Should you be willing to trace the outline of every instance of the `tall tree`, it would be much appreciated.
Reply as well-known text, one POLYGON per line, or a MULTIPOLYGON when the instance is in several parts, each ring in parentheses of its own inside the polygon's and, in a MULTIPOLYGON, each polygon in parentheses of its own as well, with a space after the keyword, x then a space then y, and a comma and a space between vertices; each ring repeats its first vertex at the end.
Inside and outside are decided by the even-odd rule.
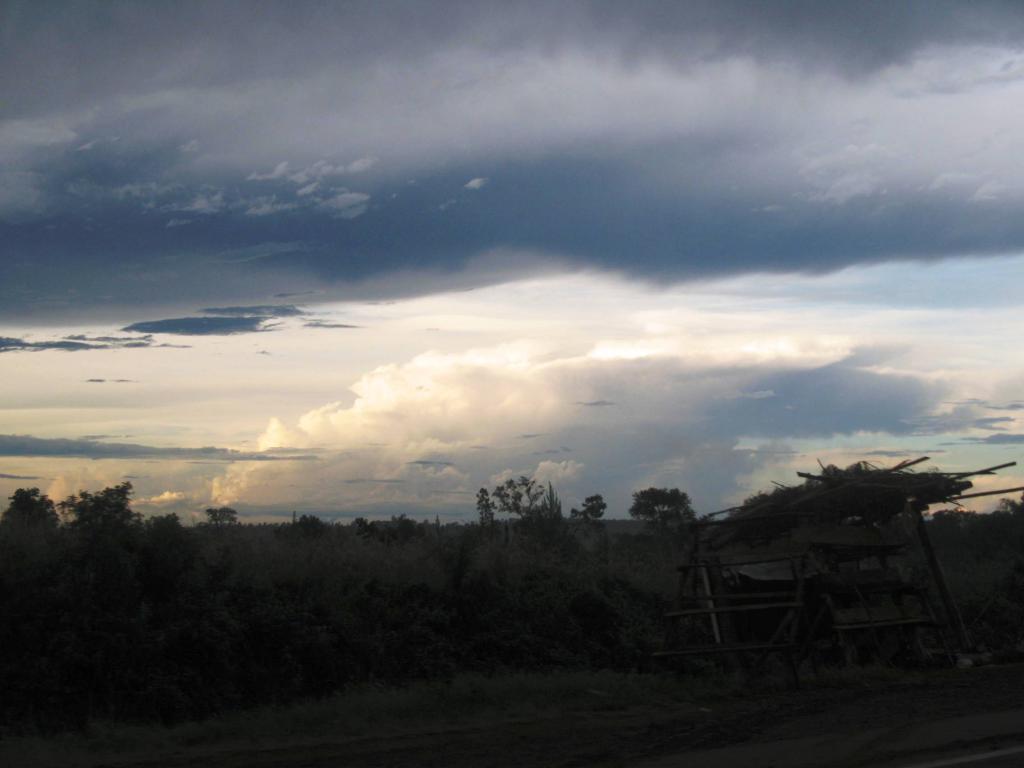
POLYGON ((479 518, 480 525, 489 529, 494 523, 495 505, 489 493, 486 488, 480 488, 477 495, 476 506, 479 518))

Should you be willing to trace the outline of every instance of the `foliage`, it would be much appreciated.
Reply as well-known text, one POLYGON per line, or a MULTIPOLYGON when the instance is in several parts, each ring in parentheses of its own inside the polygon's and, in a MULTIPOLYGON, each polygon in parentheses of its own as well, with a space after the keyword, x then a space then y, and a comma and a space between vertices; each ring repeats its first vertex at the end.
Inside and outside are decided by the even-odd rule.
POLYGON ((677 488, 652 488, 634 492, 629 514, 635 519, 642 520, 653 530, 661 534, 679 531, 682 525, 695 519, 695 515, 689 496, 677 488))
POLYGON ((562 506, 561 501, 554 489, 552 484, 549 481, 547 489, 543 494, 539 510, 539 514, 544 517, 554 519, 562 519, 562 506))
POLYGON ((208 524, 215 527, 221 527, 238 524, 237 513, 233 508, 224 506, 217 508, 206 508, 205 513, 208 524))
POLYGON ((608 506, 601 495, 598 494, 587 497, 584 501, 580 509, 572 508, 570 511, 570 519, 582 525, 592 527, 598 525, 603 517, 608 506))
POLYGON ((82 529, 115 531, 132 527, 141 523, 141 516, 130 508, 130 498, 132 491, 132 484, 127 481, 119 485, 107 488, 95 494, 82 490, 78 496, 73 495, 58 504, 62 515, 70 520, 70 525, 82 529))
POLYGON ((486 488, 480 488, 477 494, 476 501, 476 507, 478 514, 478 521, 480 525, 488 528, 492 527, 495 521, 495 504, 486 488))
POLYGON ((500 512, 523 520, 535 519, 543 514, 541 499, 544 492, 534 479, 523 476, 514 479, 510 478, 503 484, 497 486, 491 494, 500 512))
POLYGON ((54 503, 47 497, 41 494, 38 488, 18 489, 10 498, 10 504, 0 519, 0 524, 8 526, 55 528, 59 521, 54 503))

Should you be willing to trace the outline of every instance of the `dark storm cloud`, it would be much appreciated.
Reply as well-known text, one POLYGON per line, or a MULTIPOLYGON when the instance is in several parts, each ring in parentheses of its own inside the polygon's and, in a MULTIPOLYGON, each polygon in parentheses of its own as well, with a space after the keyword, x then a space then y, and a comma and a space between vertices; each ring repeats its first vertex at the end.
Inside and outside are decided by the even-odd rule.
POLYGON ((579 401, 575 404, 582 406, 589 407, 608 407, 616 405, 616 403, 612 401, 606 400, 596 400, 592 401, 579 401))
POLYGON ((938 398, 939 388, 911 376, 885 375, 857 368, 855 358, 809 370, 784 371, 756 377, 755 388, 759 391, 772 391, 774 396, 761 398, 740 398, 721 401, 709 409, 709 422, 714 424, 717 435, 727 430, 737 435, 790 438, 819 437, 863 431, 875 431, 898 435, 918 432, 913 420, 928 412, 938 398))
POLYGON ((1024 6, 1007 2, 886 4, 701 0, 694 2, 446 3, 285 4, 193 3, 160 4, 7 2, 0 10, 0 315, 49 322, 80 315, 127 322, 148 306, 171 315, 208 302, 217 316, 238 318, 242 325, 183 317, 129 326, 165 333, 237 333, 265 330, 253 318, 299 316, 296 306, 270 304, 274 297, 385 298, 488 284, 557 268, 600 268, 660 282, 755 271, 825 270, 884 259, 1008 253, 1024 247, 1024 224, 1013 192, 980 167, 938 167, 951 157, 966 158, 985 136, 936 154, 911 173, 868 128, 923 93, 955 94, 1012 83, 1022 76, 1014 60, 970 76, 924 75, 865 96, 861 114, 833 116, 828 91, 869 84, 888 68, 942 45, 1015 46, 1024 32, 1024 6), (746 81, 764 68, 779 68, 789 80, 746 81))
POLYGON ((731 0, 660 1, 630 4, 613 1, 543 2, 360 2, 332 5, 271 2, 261 4, 184 2, 171 5, 120 3, 78 3, 56 7, 27 0, 13 1, 0 7, 3 44, 0 48, 0 88, 5 94, 5 109, 18 116, 53 108, 89 104, 112 93, 133 95, 153 86, 230 85, 244 80, 295 76, 335 63, 364 66, 381 61, 413 61, 456 44, 496 51, 527 47, 545 51, 584 46, 629 60, 657 57, 684 63, 732 55, 783 58, 856 73, 887 66, 928 45, 951 43, 1014 43, 1024 29, 1020 5, 1012 2, 949 2, 920 0, 888 4, 794 0, 789 2, 753 3, 731 0))
POLYGON ((316 459, 313 455, 245 452, 216 447, 187 448, 167 447, 158 447, 127 443, 102 443, 94 440, 54 438, 40 438, 28 435, 0 435, 0 456, 37 457, 57 457, 103 459, 143 459, 198 460, 221 462, 307 460, 316 459))
MULTIPOLYGON (((1014 200, 969 206, 925 192, 892 193, 877 201, 866 196, 837 207, 788 195, 786 210, 761 212, 773 199, 753 190, 716 191, 722 180, 712 155, 677 160, 687 166, 689 185, 671 190, 638 174, 632 163, 583 158, 554 160, 538 168, 505 163, 489 172, 496 179, 470 203, 450 209, 441 222, 435 207, 443 188, 462 180, 470 171, 425 180, 391 200, 395 184, 381 179, 363 188, 388 201, 353 219, 340 219, 316 206, 254 219, 240 210, 224 210, 188 227, 165 229, 164 219, 145 209, 101 208, 87 216, 70 201, 54 231, 45 223, 0 224, 0 254, 1 314, 35 319, 130 312, 149 305, 191 304, 198 299, 243 299, 270 296, 281 283, 317 289, 323 298, 383 298, 482 285, 534 274, 550 258, 568 268, 598 267, 655 280, 678 280, 752 271, 820 271, 893 258, 932 258, 962 254, 1006 253, 1024 246, 1024 224, 1014 200), (273 250, 259 260, 230 262, 218 256, 226 246, 253 248, 281 238, 283 228, 290 237, 306 238, 304 250, 273 250)), ((237 320, 183 318, 127 326, 141 332, 233 333, 260 330, 260 324, 244 313, 262 307, 237 307, 237 320)), ((636 165, 652 161, 659 148, 646 160, 631 150, 636 165)))
POLYGON ((272 318, 263 316, 243 316, 231 317, 199 316, 137 322, 125 327, 123 330, 147 333, 157 333, 181 335, 230 335, 263 332, 273 329, 266 324, 272 318))
POLYGON ((15 480, 22 480, 26 481, 31 480, 39 480, 44 478, 37 476, 32 476, 20 475, 12 474, 0 473, 0 479, 15 480))

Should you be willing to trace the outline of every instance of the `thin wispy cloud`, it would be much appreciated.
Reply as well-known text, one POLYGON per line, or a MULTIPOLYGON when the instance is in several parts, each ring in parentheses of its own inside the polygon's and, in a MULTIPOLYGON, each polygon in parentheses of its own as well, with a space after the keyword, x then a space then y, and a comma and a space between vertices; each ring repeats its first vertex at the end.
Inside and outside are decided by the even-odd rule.
POLYGON ((151 335, 128 337, 103 336, 91 337, 80 334, 76 334, 56 339, 33 341, 9 337, 0 337, 0 353, 24 351, 34 352, 49 351, 76 352, 95 350, 124 349, 136 349, 171 345, 157 344, 151 335))
POLYGON ((304 327, 311 328, 336 329, 352 329, 359 328, 360 326, 352 324, 343 323, 323 320, 317 320, 315 319, 304 322, 304 327))
POLYGON ((271 317, 257 316, 198 316, 165 319, 150 321, 142 321, 125 326, 122 330, 151 334, 167 334, 193 336, 216 335, 228 335, 266 332, 274 329, 270 323, 271 317))
POLYGON ((278 453, 248 452, 210 446, 197 448, 164 447, 127 443, 105 442, 87 439, 41 438, 28 435, 0 435, 0 456, 13 457, 58 457, 100 459, 142 459, 197 460, 222 462, 261 461, 306 461, 316 459, 314 455, 305 453, 284 451, 278 453))

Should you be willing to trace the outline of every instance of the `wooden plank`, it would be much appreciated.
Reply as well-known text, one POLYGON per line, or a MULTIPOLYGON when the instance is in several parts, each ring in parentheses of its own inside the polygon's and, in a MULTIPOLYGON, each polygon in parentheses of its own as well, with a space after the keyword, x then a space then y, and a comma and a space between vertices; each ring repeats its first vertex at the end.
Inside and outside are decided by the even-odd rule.
POLYGON ((880 627, 917 624, 920 625, 929 625, 935 623, 928 618, 924 617, 913 618, 894 620, 885 620, 874 622, 848 623, 846 624, 833 624, 833 628, 842 631, 850 630, 869 629, 880 627))
POLYGON ((746 599, 790 598, 795 599, 796 597, 795 593, 791 591, 775 592, 767 592, 731 593, 717 593, 709 595, 688 596, 684 599, 692 601, 705 601, 709 598, 717 600, 746 599))
POLYGON ((919 458, 911 460, 904 460, 888 470, 882 470, 892 472, 902 470, 929 460, 931 458, 927 456, 923 456, 919 458))
POLYGON ((1024 486, 1017 486, 1019 487, 1006 488, 1004 489, 952 496, 948 498, 948 501, 952 501, 989 496, 1024 491, 1024 486))
POLYGON ((667 618, 687 616, 761 610, 779 608, 796 608, 801 606, 801 602, 777 602, 773 603, 766 603, 747 605, 718 606, 706 608, 690 609, 668 612, 663 615, 667 618))
POLYGON ((919 541, 924 551, 931 575, 937 587, 945 609, 946 621, 952 624, 957 636, 960 651, 972 648, 973 644, 954 598, 946 582, 943 571, 932 546, 927 526, 920 511, 908 502, 907 509, 916 519, 916 529, 919 541))
POLYGON ((771 649, 783 651, 794 648, 793 644, 771 644, 765 643, 741 644, 729 644, 701 646, 697 646, 681 649, 655 652, 652 656, 663 657, 687 655, 697 655, 715 653, 727 653, 771 649))
POLYGON ((968 472, 958 473, 954 473, 952 477, 968 477, 983 474, 994 474, 996 470, 1001 469, 1017 465, 1017 461, 1012 461, 979 470, 968 472))
POLYGON ((793 554, 758 558, 751 560, 729 561, 722 560, 688 563, 677 566, 678 570, 708 567, 725 568, 729 568, 746 565, 762 564, 797 560, 806 555, 806 551, 802 550, 793 554))
MULTIPOLYGON (((712 594, 708 568, 705 566, 700 569, 700 573, 702 577, 702 581, 705 591, 708 596, 707 605, 709 608, 714 609, 715 605, 714 599, 709 596, 712 594)), ((712 610, 709 614, 710 622, 716 643, 721 644, 722 640, 721 628, 718 619, 717 612, 712 610)))

